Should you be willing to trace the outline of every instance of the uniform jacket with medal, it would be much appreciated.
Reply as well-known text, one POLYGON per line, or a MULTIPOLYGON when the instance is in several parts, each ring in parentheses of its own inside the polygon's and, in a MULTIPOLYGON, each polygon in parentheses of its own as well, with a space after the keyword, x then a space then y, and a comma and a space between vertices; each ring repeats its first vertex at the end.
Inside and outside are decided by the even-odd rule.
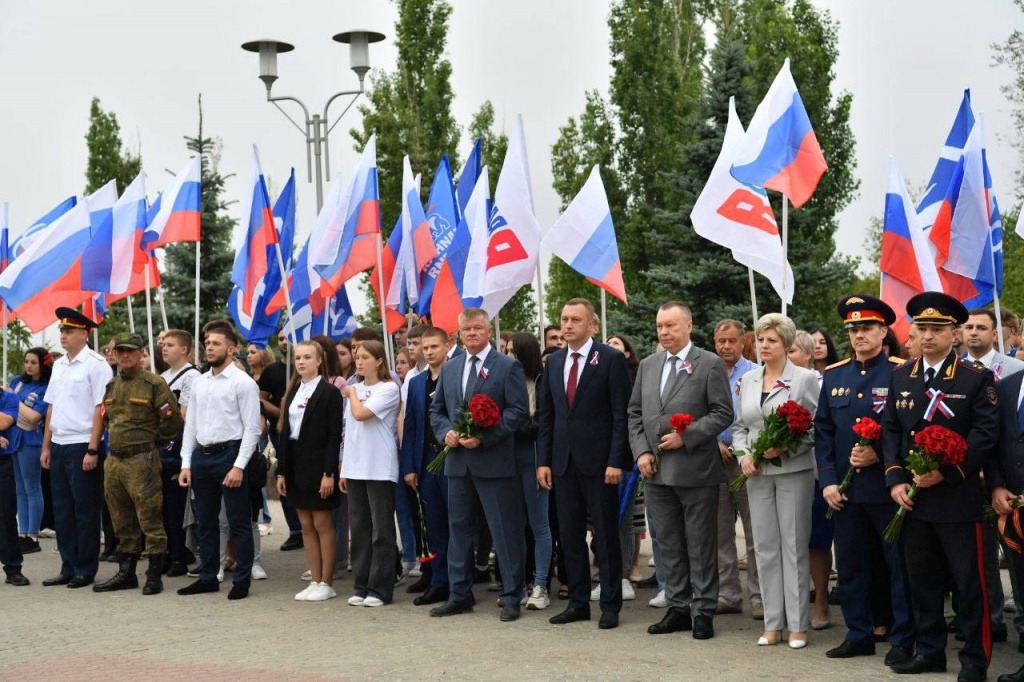
POLYGON ((913 473, 905 468, 906 455, 915 448, 914 435, 930 425, 941 425, 963 436, 967 440, 968 450, 963 463, 957 466, 943 466, 938 470, 944 477, 938 485, 918 490, 912 513, 915 519, 930 522, 973 522, 981 520, 983 496, 979 473, 989 458, 993 456, 999 434, 998 398, 992 371, 964 364, 952 351, 939 369, 930 387, 938 393, 930 397, 924 381, 924 362, 920 359, 912 360, 894 370, 883 418, 883 445, 886 485, 890 487, 902 483, 913 484, 913 473), (926 418, 932 399, 936 401, 930 421, 926 418))
MULTIPOLYGON (((853 430, 854 425, 869 417, 881 424, 894 368, 900 364, 900 360, 890 359, 884 352, 864 362, 848 358, 827 368, 825 372, 814 421, 815 450, 820 488, 840 484, 850 467, 850 453, 860 438, 853 430)), ((850 501, 863 504, 881 504, 892 503, 885 481, 881 442, 872 444, 880 461, 875 464, 861 469, 851 480, 851 484, 845 493, 850 501)))

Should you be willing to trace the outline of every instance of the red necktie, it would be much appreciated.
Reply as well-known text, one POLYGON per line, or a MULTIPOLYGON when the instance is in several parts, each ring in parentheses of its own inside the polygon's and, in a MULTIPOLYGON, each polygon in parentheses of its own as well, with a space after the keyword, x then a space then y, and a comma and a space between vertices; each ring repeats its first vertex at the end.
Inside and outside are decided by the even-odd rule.
POLYGON ((578 362, 581 354, 577 352, 573 352, 572 355, 573 363, 569 374, 566 391, 568 405, 571 407, 573 404, 577 387, 578 379, 578 362))

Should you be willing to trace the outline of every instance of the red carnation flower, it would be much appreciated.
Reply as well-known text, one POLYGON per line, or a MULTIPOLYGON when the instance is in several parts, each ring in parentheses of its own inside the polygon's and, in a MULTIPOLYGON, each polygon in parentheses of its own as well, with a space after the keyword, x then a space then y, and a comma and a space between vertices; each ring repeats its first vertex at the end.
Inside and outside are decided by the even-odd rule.
POLYGON ((692 415, 685 413, 676 413, 671 416, 668 421, 669 425, 675 433, 682 435, 686 430, 694 421, 692 415))
POLYGON ((880 441, 882 437, 882 427, 878 422, 870 418, 864 418, 862 421, 854 425, 852 430, 859 436, 861 441, 859 444, 866 445, 873 441, 880 441))

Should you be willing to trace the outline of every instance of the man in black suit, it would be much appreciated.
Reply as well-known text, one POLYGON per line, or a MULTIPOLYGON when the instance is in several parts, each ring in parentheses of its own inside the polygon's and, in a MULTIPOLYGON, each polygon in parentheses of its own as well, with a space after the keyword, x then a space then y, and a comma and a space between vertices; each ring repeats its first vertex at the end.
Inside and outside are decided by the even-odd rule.
POLYGON ((883 448, 886 482, 893 500, 907 511, 902 537, 916 627, 916 656, 890 666, 898 674, 946 671, 945 647, 948 633, 944 617, 944 595, 951 581, 959 597, 957 619, 965 641, 959 656, 962 667, 957 680, 968 682, 985 679, 991 651, 988 609, 979 551, 982 541, 982 491, 978 473, 992 455, 998 439, 999 402, 992 371, 963 363, 952 350, 957 327, 968 320, 967 310, 955 299, 942 293, 926 292, 911 298, 906 307, 919 332, 922 357, 894 369, 883 415, 883 448), (944 466, 921 477, 906 468, 906 454, 916 449, 914 435, 930 425, 941 425, 963 436, 969 448, 961 465, 944 466), (909 496, 912 482, 919 488, 914 499, 909 496))
MULTIPOLYGON (((1020 515, 1021 511, 1010 506, 1014 500, 1020 500, 1024 489, 1024 405, 1021 401, 1024 372, 1019 372, 999 381, 996 385, 999 401, 1000 437, 996 455, 987 461, 984 470, 985 482, 991 494, 991 503, 996 512, 1001 515, 1012 514, 1007 521, 1007 526, 1016 527, 1013 523, 1020 515)), ((1024 585, 1024 556, 1013 547, 1004 546, 1012 577, 1018 585, 1024 585)), ((1017 672, 999 676, 999 682, 1024 682, 1024 665, 1017 672)), ((1019 651, 1024 652, 1024 636, 1019 645, 1019 651)))
POLYGON ((593 339, 591 335, 596 314, 593 305, 585 298, 573 298, 564 305, 561 318, 561 332, 567 346, 550 356, 537 389, 537 409, 539 426, 537 479, 541 487, 551 491, 554 482, 561 545, 564 551, 570 601, 564 612, 549 618, 552 625, 590 619, 590 564, 586 541, 586 515, 589 510, 593 525, 601 587, 601 629, 616 628, 622 604, 622 561, 618 530, 618 485, 629 462, 626 414, 631 388, 628 364, 622 353, 593 339))

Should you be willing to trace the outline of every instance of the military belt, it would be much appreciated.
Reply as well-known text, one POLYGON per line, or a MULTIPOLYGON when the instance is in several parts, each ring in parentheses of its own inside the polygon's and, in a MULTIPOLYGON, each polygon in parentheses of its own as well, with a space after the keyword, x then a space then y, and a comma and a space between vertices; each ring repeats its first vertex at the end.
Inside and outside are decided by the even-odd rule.
POLYGON ((137 445, 127 446, 123 448, 110 448, 110 455, 119 459, 126 459, 139 454, 150 453, 156 449, 155 443, 146 443, 137 445))

